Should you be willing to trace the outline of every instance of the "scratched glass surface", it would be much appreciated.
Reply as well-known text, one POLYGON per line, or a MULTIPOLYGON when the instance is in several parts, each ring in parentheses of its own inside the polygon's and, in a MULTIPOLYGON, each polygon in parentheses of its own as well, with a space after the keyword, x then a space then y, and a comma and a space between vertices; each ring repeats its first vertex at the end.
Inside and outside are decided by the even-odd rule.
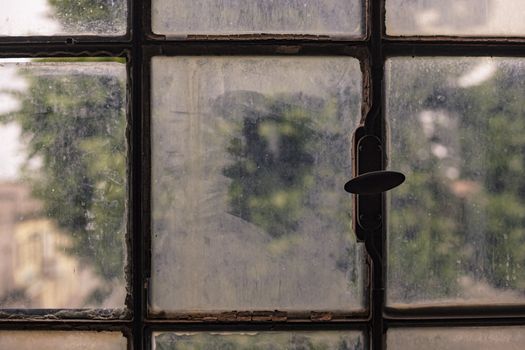
POLYGON ((72 331, 0 331, 0 349, 11 350, 11 349, 22 350, 120 350, 127 350, 127 340, 121 333, 115 332, 72 331))
POLYGON ((213 349, 246 350, 250 349, 267 350, 305 349, 318 350, 342 350, 344 349, 361 350, 365 349, 364 344, 364 337, 361 332, 353 331, 338 332, 330 331, 325 332, 253 332, 203 333, 182 333, 172 332, 154 333, 152 340, 152 350, 182 350, 213 349))
POLYGON ((91 35, 114 36, 126 34, 127 10, 127 0, 6 0, 2 0, 0 15, 0 36, 29 36, 35 35, 39 36, 60 35, 91 35))
POLYGON ((422 304, 512 304, 525 302, 525 160, 525 107, 523 100, 525 93, 525 60, 518 58, 392 58, 386 64, 386 111, 391 133, 391 168, 402 171, 407 175, 406 183, 391 192, 388 233, 388 303, 400 307, 422 304))
POLYGON ((152 28, 154 33, 184 38, 193 35, 272 34, 301 34, 325 37, 361 37, 364 33, 363 15, 364 11, 363 1, 357 0, 293 0, 257 1, 233 0, 226 1, 215 0, 152 0, 152 28))
POLYGON ((152 69, 152 266, 150 307, 152 311, 286 309, 300 310, 363 309, 363 248, 356 244, 351 228, 351 200, 343 191, 344 182, 351 177, 350 140, 360 116, 361 76, 358 60, 352 58, 216 57, 153 57, 152 69))
POLYGON ((464 36, 525 36, 525 22, 522 17, 525 12, 525 1, 520 0, 391 0, 386 0, 386 20, 387 34, 396 36, 413 35, 441 35, 464 36))
POLYGON ((124 274, 126 214, 126 143, 125 139, 126 117, 126 66, 119 62, 84 62, 74 62, 88 59, 0 59, 0 137, 2 144, 0 151, 0 285, 0 308, 116 308, 124 306, 126 287, 124 274))
POLYGON ((521 350, 525 348, 525 327, 521 326, 515 327, 484 327, 446 328, 394 329, 387 331, 387 350, 418 350, 422 349, 445 350, 492 350, 496 349, 515 350, 521 350))

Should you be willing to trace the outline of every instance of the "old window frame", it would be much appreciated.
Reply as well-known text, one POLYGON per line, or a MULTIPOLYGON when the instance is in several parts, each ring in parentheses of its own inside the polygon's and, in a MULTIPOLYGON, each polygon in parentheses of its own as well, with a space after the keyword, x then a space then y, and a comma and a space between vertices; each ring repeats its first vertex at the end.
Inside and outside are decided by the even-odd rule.
MULTIPOLYGON (((513 37, 480 37, 426 36, 390 37, 385 34, 385 0, 367 0, 365 8, 365 35, 364 39, 340 40, 320 39, 309 36, 254 35, 239 37, 212 36, 180 40, 168 40, 151 32, 151 0, 128 0, 128 30, 124 36, 106 38, 97 36, 11 37, 0 38, 0 58, 19 57, 110 56, 126 57, 128 61, 128 145, 129 187, 128 248, 130 293, 126 302, 134 316, 127 319, 100 320, 83 318, 67 319, 41 319, 38 310, 19 310, 25 317, 9 318, 9 312, 0 319, 0 330, 110 330, 123 332, 129 339, 129 349, 149 349, 153 331, 273 331, 356 330, 364 332, 368 348, 376 350, 386 348, 386 332, 390 328, 426 327, 510 326, 525 325, 525 306, 478 306, 417 308, 401 311, 385 306, 385 252, 387 211, 384 196, 379 196, 372 200, 358 199, 360 213, 369 210, 380 214, 376 219, 377 226, 369 232, 361 232, 368 248, 370 261, 369 310, 368 314, 315 315, 307 312, 294 315, 267 313, 252 313, 247 319, 225 315, 182 315, 177 319, 155 318, 147 313, 147 287, 150 264, 150 195, 149 62, 153 55, 294 55, 316 56, 341 55, 356 57, 361 61, 364 85, 363 107, 363 121, 366 131, 376 136, 386 144, 383 89, 384 63, 390 57, 409 56, 498 56, 525 57, 525 38, 513 37), (377 115, 377 125, 371 122, 377 115)), ((387 155, 383 153, 374 162, 376 167, 384 169, 387 155)))

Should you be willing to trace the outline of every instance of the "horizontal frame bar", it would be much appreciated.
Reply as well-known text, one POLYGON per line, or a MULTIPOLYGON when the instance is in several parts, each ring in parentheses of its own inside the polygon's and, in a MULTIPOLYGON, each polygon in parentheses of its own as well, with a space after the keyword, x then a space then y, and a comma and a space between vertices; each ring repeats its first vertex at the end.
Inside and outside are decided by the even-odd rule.
POLYGON ((499 318, 477 318, 455 319, 444 318, 428 319, 406 319, 402 320, 384 319, 388 328, 435 327, 451 328, 452 327, 479 327, 502 326, 525 326, 525 317, 513 318, 499 318))
POLYGON ((38 44, 32 45, 12 45, 0 47, 0 58, 10 58, 27 57, 31 58, 48 57, 129 57, 132 47, 131 45, 115 43, 116 44, 92 45, 44 45, 38 44))
POLYGON ((466 306, 462 305, 448 306, 435 306, 419 307, 416 305, 412 308, 398 308, 386 306, 384 312, 386 318, 395 319, 401 320, 418 318, 419 319, 442 319, 440 318, 455 319, 484 318, 523 318, 525 322, 525 305, 521 304, 515 305, 478 305, 466 306))
POLYGON ((58 35, 44 36, 39 35, 33 36, 0 36, 0 48, 4 46, 11 45, 59 45, 63 44, 68 45, 98 44, 115 43, 127 43, 131 41, 131 36, 129 32, 127 34, 114 36, 92 35, 67 35, 62 34, 58 35))
POLYGON ((476 42, 420 42, 416 43, 406 42, 399 42, 385 41, 384 46, 385 56, 389 57, 396 56, 512 56, 525 56, 525 43, 518 44, 501 42, 501 43, 488 42, 484 43, 476 42))
POLYGON ((387 34, 383 36, 383 40, 393 42, 407 42, 415 43, 442 42, 446 42, 459 44, 464 43, 480 43, 484 44, 491 43, 512 43, 521 44, 525 43, 525 33, 523 37, 517 36, 489 36, 491 35, 483 36, 482 35, 476 36, 468 35, 464 36, 454 35, 413 35, 393 36, 387 34))
MULTIPOLYGON (((289 55, 307 55, 318 56, 341 55, 352 56, 363 59, 368 55, 368 42, 348 43, 285 41, 272 41, 263 43, 199 42, 179 42, 172 44, 153 42, 144 43, 144 50, 151 55, 289 55)), ((432 42, 424 43, 396 42, 384 42, 383 47, 386 58, 397 56, 498 56, 525 57, 525 44, 503 43, 471 43, 432 42)), ((0 46, 0 57, 57 57, 80 56, 125 56, 134 49, 131 43, 78 44, 73 45, 65 44, 40 44, 26 45, 10 45, 0 46)))
POLYGON ((179 42, 173 45, 169 44, 148 42, 144 47, 144 51, 147 57, 158 55, 174 56, 181 55, 258 55, 262 56, 269 55, 297 55, 326 56, 334 55, 351 56, 364 59, 367 51, 366 47, 366 43, 350 44, 318 43, 306 42, 287 42, 245 43, 219 42, 179 42))

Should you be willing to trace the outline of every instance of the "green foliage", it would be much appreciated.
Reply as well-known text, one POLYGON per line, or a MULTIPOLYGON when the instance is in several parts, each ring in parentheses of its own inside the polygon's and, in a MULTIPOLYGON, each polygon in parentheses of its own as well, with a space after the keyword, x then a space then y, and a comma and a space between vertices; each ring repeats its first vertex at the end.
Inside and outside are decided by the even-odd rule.
POLYGON ((498 72, 490 79, 476 86, 462 87, 450 84, 450 77, 473 68, 466 65, 438 64, 422 74, 422 69, 400 69, 392 72, 391 81, 401 82, 402 87, 392 92, 391 116, 397 116, 396 129, 392 131, 392 138, 396 143, 395 166, 409 175, 407 183, 395 191, 390 211, 389 258, 389 285, 396 285, 396 298, 407 301, 414 299, 452 297, 460 294, 458 280, 464 275, 498 288, 509 288, 523 291, 525 287, 525 229, 525 182, 522 175, 525 165, 525 108, 522 101, 523 97, 525 72, 508 64, 499 64, 498 72), (426 135, 411 115, 416 115, 423 110, 433 111, 433 135, 426 135), (441 158, 431 152, 431 146, 444 143, 453 153, 441 158), (457 169, 457 177, 449 177, 446 168, 457 169), (440 125, 438 114, 445 116, 447 122, 440 125), (454 187, 465 187, 463 193, 454 187), (408 98, 405 87, 412 93, 408 98))
POLYGON ((123 236, 125 228, 126 172, 125 109, 125 83, 116 76, 78 73, 81 69, 77 67, 77 74, 33 74, 35 70, 31 68, 23 71, 30 88, 17 96, 22 107, 9 117, 21 126, 23 136, 28 142, 28 166, 33 158, 43 163, 36 174, 28 167, 26 174, 33 187, 34 196, 42 201, 45 215, 53 219, 62 230, 72 235, 74 244, 69 248, 74 255, 84 257, 104 279, 110 280, 122 277, 124 257, 123 236))
POLYGON ((224 118, 231 121, 237 131, 226 146, 232 162, 222 173, 232 180, 229 187, 229 200, 232 213, 262 228, 273 237, 282 237, 294 233, 307 216, 318 216, 325 225, 325 229, 337 232, 347 232, 350 225, 348 199, 337 185, 343 183, 344 172, 342 164, 348 163, 349 132, 341 127, 340 116, 336 108, 338 104, 336 95, 329 101, 301 94, 269 96, 246 92, 235 92, 219 99, 216 110, 224 118))
POLYGON ((483 189, 480 201, 486 219, 484 233, 478 237, 488 249, 484 252, 486 256, 484 261, 491 261, 482 265, 483 272, 494 287, 525 290, 525 275, 521 266, 525 266, 525 183, 523 173, 525 165, 525 107, 523 103, 525 70, 503 67, 492 79, 480 85, 464 91, 456 105, 464 108, 468 106, 468 111, 461 119, 461 128, 465 130, 464 142, 470 142, 464 146, 474 149, 483 147, 483 157, 466 157, 463 172, 465 179, 478 182, 483 189), (480 169, 485 172, 480 175, 480 169))
POLYGON ((79 31, 83 31, 99 33, 114 33, 122 31, 126 26, 126 7, 127 1, 113 0, 49 0, 50 5, 54 8, 57 18, 66 30, 75 32, 79 31))
POLYGON ((237 162, 224 170, 224 174, 232 179, 229 190, 229 196, 232 213, 263 228, 272 236, 278 237, 296 229, 299 221, 304 213, 304 204, 308 191, 313 185, 312 169, 314 161, 308 150, 313 148, 316 138, 315 131, 312 126, 313 111, 286 101, 268 99, 262 113, 257 109, 247 111, 242 122, 242 137, 231 139, 228 151, 237 162))

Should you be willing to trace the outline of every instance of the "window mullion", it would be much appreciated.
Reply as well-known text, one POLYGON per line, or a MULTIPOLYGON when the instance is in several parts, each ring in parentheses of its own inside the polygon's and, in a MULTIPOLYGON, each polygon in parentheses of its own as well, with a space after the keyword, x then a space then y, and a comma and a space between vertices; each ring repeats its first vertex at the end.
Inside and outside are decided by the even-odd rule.
POLYGON ((143 168, 143 150, 147 142, 147 136, 143 134, 142 128, 143 122, 143 96, 144 90, 143 83, 148 78, 143 76, 143 26, 148 20, 143 10, 143 1, 133 1, 131 10, 132 18, 132 47, 130 68, 131 74, 130 84, 131 88, 130 107, 131 113, 130 122, 130 162, 131 188, 129 192, 131 196, 130 205, 131 209, 129 221, 132 240, 132 263, 131 276, 133 303, 133 324, 132 328, 133 350, 141 350, 147 348, 145 332, 145 290, 144 285, 145 273, 143 222, 144 210, 142 197, 143 193, 143 168))
MULTIPOLYGON (((370 89, 368 99, 369 106, 364 128, 360 128, 355 135, 353 152, 356 163, 356 176, 367 172, 377 170, 383 170, 385 155, 383 146, 385 143, 382 110, 382 86, 384 61, 383 52, 384 14, 384 1, 369 1, 368 22, 369 38, 368 42, 370 71, 370 89)), ((371 349, 375 350, 384 349, 386 343, 385 338, 383 312, 385 302, 384 277, 384 245, 386 233, 383 226, 385 214, 384 194, 379 194, 373 195, 356 195, 356 204, 357 218, 356 233, 362 232, 371 263, 371 275, 370 284, 371 297, 370 301, 371 319, 370 327, 371 349), (361 220, 367 221, 362 225, 361 220)))

